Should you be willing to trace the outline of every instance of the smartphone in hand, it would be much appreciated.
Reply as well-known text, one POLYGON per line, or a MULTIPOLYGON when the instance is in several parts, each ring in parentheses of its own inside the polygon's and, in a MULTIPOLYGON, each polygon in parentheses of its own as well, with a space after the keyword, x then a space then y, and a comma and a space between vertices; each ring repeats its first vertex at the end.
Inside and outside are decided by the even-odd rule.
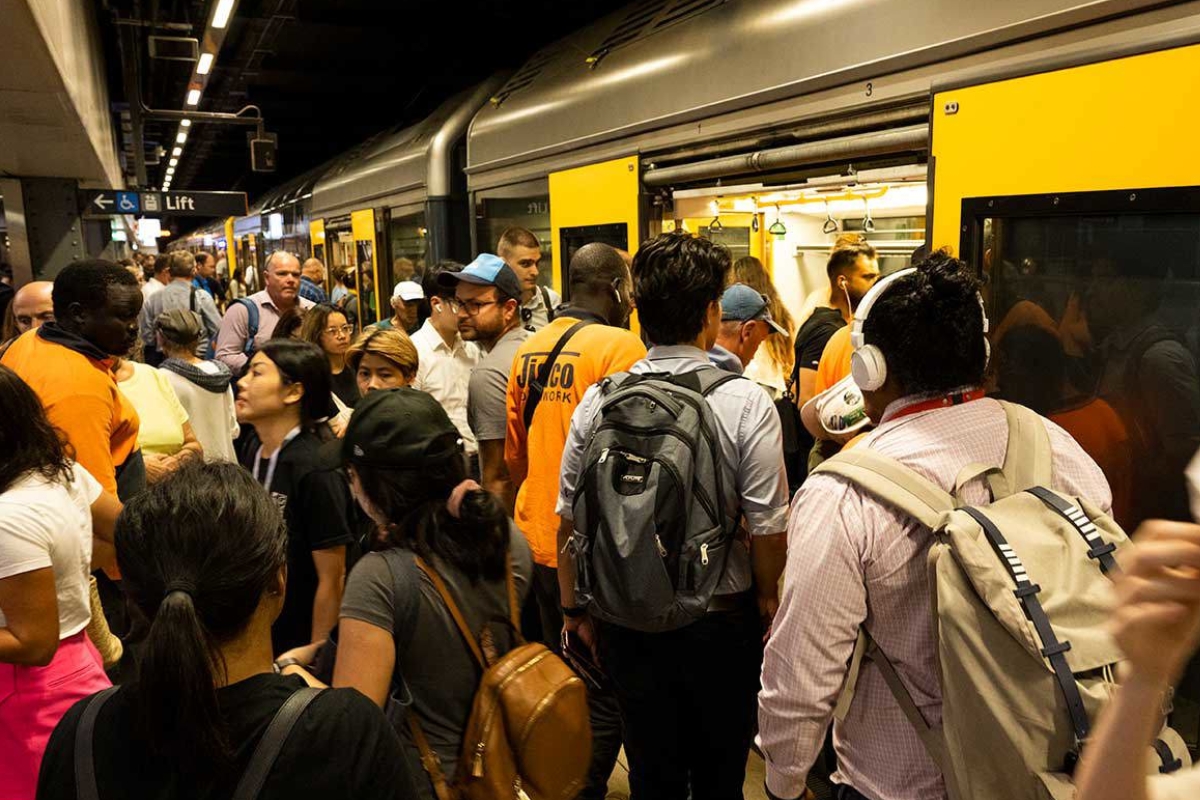
POLYGON ((564 630, 561 639, 561 648, 563 657, 587 684, 589 688, 602 691, 607 690, 609 685, 607 676, 596 661, 591 650, 578 635, 571 631, 564 630))

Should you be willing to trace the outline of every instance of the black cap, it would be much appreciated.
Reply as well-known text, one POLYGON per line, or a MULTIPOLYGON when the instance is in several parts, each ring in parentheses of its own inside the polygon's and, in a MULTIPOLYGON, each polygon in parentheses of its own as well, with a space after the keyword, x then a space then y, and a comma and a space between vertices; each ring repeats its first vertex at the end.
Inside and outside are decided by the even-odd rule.
POLYGON ((463 452, 461 436, 440 404, 429 394, 409 387, 369 392, 356 406, 342 441, 342 457, 345 462, 389 469, 422 468, 463 452))

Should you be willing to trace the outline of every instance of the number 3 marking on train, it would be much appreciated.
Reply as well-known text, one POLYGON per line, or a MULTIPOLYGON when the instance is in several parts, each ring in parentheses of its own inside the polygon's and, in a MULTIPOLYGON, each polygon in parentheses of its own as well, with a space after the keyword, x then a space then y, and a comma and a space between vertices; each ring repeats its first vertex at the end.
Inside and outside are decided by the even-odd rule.
POLYGON ((873 95, 873 82, 867 82, 866 87, 865 96, 869 97, 873 95))

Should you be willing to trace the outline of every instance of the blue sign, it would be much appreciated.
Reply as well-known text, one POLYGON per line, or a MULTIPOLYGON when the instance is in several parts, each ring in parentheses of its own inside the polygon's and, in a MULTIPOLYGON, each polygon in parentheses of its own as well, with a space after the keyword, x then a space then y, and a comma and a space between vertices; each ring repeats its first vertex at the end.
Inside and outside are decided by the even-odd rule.
POLYGON ((120 213, 134 214, 139 212, 141 207, 138 192, 116 192, 116 200, 117 206, 116 210, 120 213))

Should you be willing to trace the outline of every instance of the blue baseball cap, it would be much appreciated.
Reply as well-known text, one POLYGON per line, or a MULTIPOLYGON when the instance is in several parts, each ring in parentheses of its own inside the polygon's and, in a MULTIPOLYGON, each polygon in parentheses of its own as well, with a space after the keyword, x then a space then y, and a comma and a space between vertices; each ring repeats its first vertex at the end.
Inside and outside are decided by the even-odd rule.
POLYGON ((498 256, 486 253, 480 255, 459 272, 444 271, 438 275, 438 285, 452 290, 460 282, 496 287, 500 293, 520 303, 523 293, 520 281, 514 271, 498 256))
POLYGON ((770 313, 768 298, 748 285, 737 283, 726 289, 722 297, 722 321, 733 320, 738 321, 761 320, 767 323, 775 332, 786 336, 788 331, 774 321, 770 313))

